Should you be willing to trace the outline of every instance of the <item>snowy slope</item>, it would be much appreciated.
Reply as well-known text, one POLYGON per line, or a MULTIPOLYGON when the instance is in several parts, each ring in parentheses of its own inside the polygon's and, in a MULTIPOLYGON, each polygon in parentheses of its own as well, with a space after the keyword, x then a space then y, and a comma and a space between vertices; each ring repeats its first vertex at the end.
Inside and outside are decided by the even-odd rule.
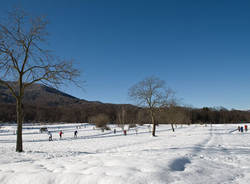
POLYGON ((23 138, 24 140, 24 153, 15 153, 15 146, 16 135, 13 135, 15 127, 7 126, 1 128, 0 137, 0 183, 3 184, 27 183, 52 184, 84 183, 89 184, 165 184, 211 184, 234 183, 247 184, 250 180, 250 133, 246 132, 242 133, 234 131, 238 125, 213 125, 212 127, 203 125, 179 126, 174 133, 169 125, 160 125, 157 129, 157 137, 151 137, 147 125, 138 127, 138 134, 136 134, 134 129, 130 129, 127 136, 122 135, 121 128, 116 128, 117 132, 115 135, 112 130, 103 132, 90 125, 82 126, 78 131, 78 139, 73 139, 73 133, 76 129, 75 125, 69 124, 63 125, 52 125, 47 127, 53 133, 53 141, 49 142, 47 133, 39 133, 40 126, 25 126, 23 138), (64 133, 61 141, 58 133, 61 129, 64 133))

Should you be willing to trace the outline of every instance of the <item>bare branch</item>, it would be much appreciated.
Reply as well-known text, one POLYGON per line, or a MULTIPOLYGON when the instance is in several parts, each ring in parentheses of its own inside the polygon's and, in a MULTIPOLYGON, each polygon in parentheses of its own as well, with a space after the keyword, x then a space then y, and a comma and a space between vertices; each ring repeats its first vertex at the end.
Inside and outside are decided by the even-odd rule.
POLYGON ((17 99, 18 97, 15 92, 14 88, 7 82, 0 79, 0 83, 6 86, 7 88, 8 86, 8 88, 11 92, 13 96, 17 99))
POLYGON ((136 101, 139 106, 149 106, 147 107, 152 108, 159 107, 162 103, 163 91, 165 87, 165 82, 155 77, 149 77, 139 82, 133 86, 129 89, 129 94, 130 98, 136 101))

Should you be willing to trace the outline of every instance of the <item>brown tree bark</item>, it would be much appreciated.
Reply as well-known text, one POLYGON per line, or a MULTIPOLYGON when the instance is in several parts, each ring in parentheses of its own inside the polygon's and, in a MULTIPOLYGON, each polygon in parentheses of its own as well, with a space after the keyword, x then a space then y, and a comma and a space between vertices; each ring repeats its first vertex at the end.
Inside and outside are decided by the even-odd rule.
POLYGON ((17 113, 17 134, 16 149, 17 152, 21 152, 23 151, 22 140, 22 127, 23 115, 22 111, 23 113, 21 98, 18 98, 17 101, 16 109, 17 113))
POLYGON ((171 123, 172 130, 174 133, 175 130, 173 124, 171 123))
POLYGON ((151 122, 153 126, 152 135, 153 136, 157 136, 155 134, 156 130, 156 126, 155 121, 153 110, 151 108, 150 112, 151 118, 151 122))
POLYGON ((18 92, 19 94, 16 99, 17 121, 17 133, 16 150, 17 152, 21 152, 23 151, 22 140, 22 132, 23 116, 23 106, 22 101, 24 93, 23 79, 22 78, 23 76, 21 72, 20 74, 18 84, 18 92))

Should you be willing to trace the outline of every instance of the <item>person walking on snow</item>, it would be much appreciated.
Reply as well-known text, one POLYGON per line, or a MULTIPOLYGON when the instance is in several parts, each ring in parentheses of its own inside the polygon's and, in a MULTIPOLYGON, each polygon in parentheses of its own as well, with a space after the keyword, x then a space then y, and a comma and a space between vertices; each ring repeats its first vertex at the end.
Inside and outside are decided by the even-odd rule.
POLYGON ((78 131, 76 129, 74 132, 74 138, 77 138, 78 131))
POLYGON ((63 133, 61 129, 59 133, 60 138, 61 140, 62 136, 63 133))
POLYGON ((48 133, 49 137, 49 141, 52 141, 52 135, 50 131, 48 133))
POLYGON ((246 125, 243 127, 245 128, 245 132, 249 131, 248 130, 248 126, 246 125))

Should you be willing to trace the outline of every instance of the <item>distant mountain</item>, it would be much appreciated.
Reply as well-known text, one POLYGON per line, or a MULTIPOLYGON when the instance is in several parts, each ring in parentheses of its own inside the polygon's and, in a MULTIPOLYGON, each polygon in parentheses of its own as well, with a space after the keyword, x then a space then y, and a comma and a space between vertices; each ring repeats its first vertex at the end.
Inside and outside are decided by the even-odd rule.
MULTIPOLYGON (((80 99, 53 88, 40 84, 35 84, 26 89, 23 103, 24 107, 24 122, 39 123, 48 123, 52 122, 56 123, 61 122, 89 122, 91 123, 94 118, 95 123, 101 123, 98 125, 103 125, 103 123, 112 122, 136 124, 139 123, 150 123, 150 117, 148 116, 147 109, 141 108, 128 104, 116 104, 96 102, 80 99)), ((211 109, 209 108, 195 109, 183 107, 175 107, 173 112, 169 111, 162 112, 157 116, 157 120, 160 123, 165 123, 168 121, 180 121, 180 123, 243 123, 250 122, 250 111, 245 111, 221 109, 211 109), (175 118, 172 120, 166 119, 164 118, 175 118), (176 116, 172 116, 175 111, 176 116)), ((7 87, 0 85, 0 126, 2 122, 16 122, 16 102, 14 98, 7 87)), ((17 87, 16 83, 9 82, 9 85, 11 85, 15 88, 17 87)))
MULTIPOLYGON (((99 102, 90 102, 85 100, 79 99, 75 97, 53 88, 40 84, 33 84, 33 85, 25 89, 24 102, 24 103, 31 104, 36 104, 50 106, 57 106, 74 104, 95 103, 101 103, 99 102)), ((0 103, 15 103, 15 99, 7 87, 0 84, 0 103)), ((12 82, 8 82, 14 86, 16 84, 12 82)))
MULTIPOLYGON (((25 91, 23 103, 24 105, 24 121, 27 122, 88 122, 91 117, 99 115, 108 117, 110 122, 114 122, 116 120, 118 112, 120 112, 122 107, 127 109, 132 115, 138 107, 128 104, 119 104, 103 103, 96 101, 89 101, 77 98, 51 87, 46 86, 41 84, 34 84, 26 89, 25 91)), ((0 85, 0 122, 12 122, 16 121, 16 101, 15 99, 7 87, 0 85)), ((16 83, 10 82, 8 83, 17 89, 16 83)))

